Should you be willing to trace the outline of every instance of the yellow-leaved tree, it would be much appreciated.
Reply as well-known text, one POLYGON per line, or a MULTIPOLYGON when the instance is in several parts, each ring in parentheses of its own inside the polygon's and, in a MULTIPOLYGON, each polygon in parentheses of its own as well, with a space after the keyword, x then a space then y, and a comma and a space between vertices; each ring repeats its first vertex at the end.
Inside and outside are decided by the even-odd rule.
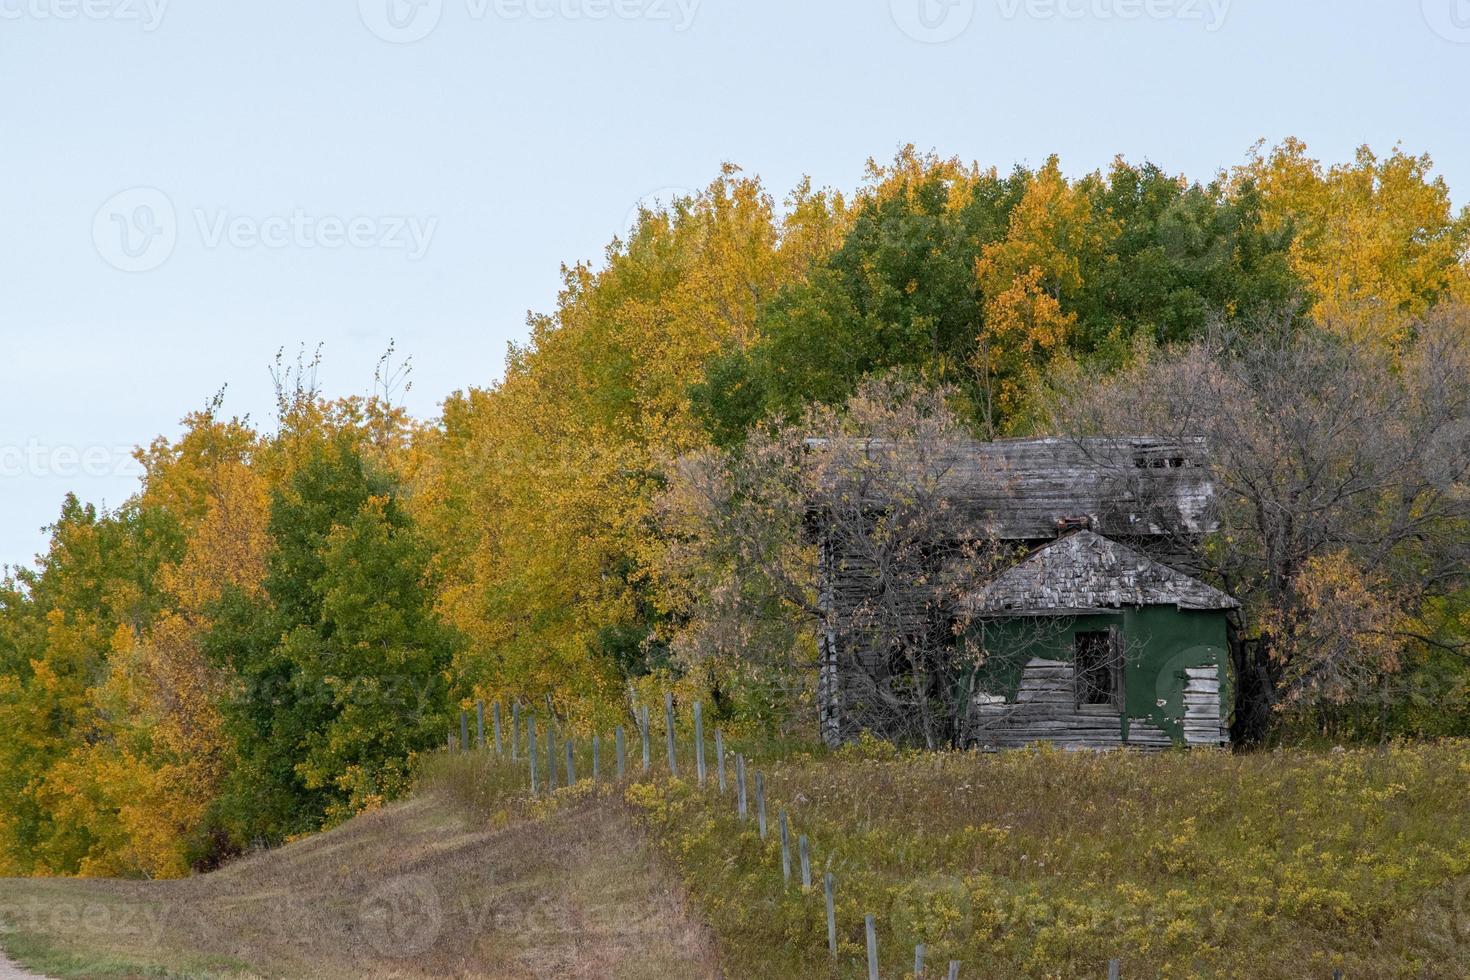
POLYGON ((1275 228, 1290 227, 1294 232, 1291 254, 1294 269, 1309 290, 1314 319, 1328 328, 1350 337, 1376 339, 1396 349, 1404 345, 1411 323, 1443 297, 1470 294, 1466 258, 1470 243, 1470 208, 1455 213, 1444 180, 1433 175, 1429 155, 1412 156, 1397 147, 1383 158, 1364 145, 1351 161, 1326 167, 1309 156, 1304 142, 1290 138, 1267 153, 1258 145, 1252 159, 1232 174, 1236 186, 1252 180, 1262 194, 1268 222, 1275 228))
POLYGON ((986 413, 992 422, 1012 431, 1030 423, 1030 402, 1051 362, 1065 354, 1077 318, 1067 307, 1067 302, 1083 285, 1083 268, 1099 260, 1116 231, 1116 223, 1093 207, 1094 178, 1070 183, 1062 174, 1055 155, 1031 177, 1022 198, 1011 213, 1005 237, 984 247, 974 269, 983 295, 983 319, 973 364, 980 377, 986 413))
POLYGON ((517 698, 540 705, 548 695, 572 718, 619 702, 624 683, 659 663, 650 628, 658 607, 645 573, 654 539, 649 512, 663 461, 703 444, 706 437, 690 409, 689 387, 709 357, 756 341, 762 307, 839 239, 840 203, 799 187, 783 220, 760 184, 730 167, 705 190, 660 210, 644 210, 628 241, 614 243, 600 272, 580 263, 567 269, 556 313, 532 318, 530 342, 511 350, 503 382, 457 395, 446 403, 442 431, 426 435, 416 494, 416 516, 435 541, 443 582, 440 608, 471 641, 457 668, 467 696, 517 698))

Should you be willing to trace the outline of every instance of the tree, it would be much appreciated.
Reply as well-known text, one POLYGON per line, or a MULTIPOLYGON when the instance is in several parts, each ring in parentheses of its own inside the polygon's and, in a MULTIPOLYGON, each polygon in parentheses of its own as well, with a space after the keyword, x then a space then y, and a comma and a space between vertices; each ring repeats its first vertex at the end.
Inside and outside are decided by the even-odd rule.
POLYGON ((1470 649, 1464 640, 1438 639, 1407 625, 1427 601, 1465 588, 1470 559, 1470 387, 1470 311, 1446 306, 1417 321, 1403 358, 1393 358, 1374 340, 1352 340, 1285 313, 1254 322, 1250 331, 1222 327, 1207 340, 1156 358, 1112 379, 1064 392, 1055 420, 1059 433, 1144 432, 1175 436, 1204 435, 1211 446, 1220 530, 1201 541, 1182 537, 1168 550, 1193 552, 1196 563, 1245 603, 1247 622, 1234 651, 1238 685, 1236 735, 1246 741, 1260 741, 1272 727, 1273 709, 1286 702, 1348 697, 1346 684, 1366 670, 1395 670, 1405 644, 1431 642, 1462 653, 1470 649))
POLYGON ((958 681, 973 654, 955 640, 966 619, 958 599, 996 569, 1001 555, 975 516, 952 505, 953 443, 964 431, 946 401, 953 393, 885 379, 865 381, 840 410, 814 407, 797 423, 756 432, 740 449, 697 453, 680 461, 659 504, 660 526, 669 543, 659 572, 675 602, 680 627, 672 642, 687 664, 749 662, 787 674, 789 688, 800 690, 798 677, 820 672, 821 704, 842 706, 822 719, 823 736, 834 743, 863 728, 932 748, 958 743, 968 710, 958 681), (793 656, 792 649, 809 651, 807 660, 793 656))
POLYGON ((345 433, 314 450, 271 502, 269 530, 274 545, 259 595, 233 585, 222 592, 205 645, 215 664, 230 669, 237 688, 224 709, 237 754, 225 785, 218 818, 238 842, 280 839, 333 823, 405 792, 411 755, 438 743, 449 721, 447 672, 456 644, 454 634, 435 620, 427 547, 414 529, 390 476, 374 470, 345 433))
POLYGON ((1306 144, 1290 138, 1267 154, 1258 145, 1253 158, 1234 173, 1235 182, 1259 187, 1269 225, 1296 229, 1291 254, 1293 267, 1306 286, 1314 319, 1326 329, 1354 338, 1371 339, 1395 348, 1410 340, 1412 324, 1442 298, 1463 289, 1467 277, 1466 256, 1470 246, 1470 207, 1455 214, 1444 179, 1431 176, 1432 162, 1428 155, 1410 156, 1397 147, 1384 159, 1365 146, 1358 149, 1352 162, 1327 167, 1308 156, 1306 144))

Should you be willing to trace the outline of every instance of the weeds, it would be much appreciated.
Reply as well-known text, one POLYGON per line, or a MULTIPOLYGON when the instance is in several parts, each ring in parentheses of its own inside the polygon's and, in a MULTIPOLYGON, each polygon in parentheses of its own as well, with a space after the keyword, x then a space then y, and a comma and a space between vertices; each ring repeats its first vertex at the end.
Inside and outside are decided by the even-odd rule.
POLYGON ((1104 976, 1109 958, 1122 957, 1131 976, 1330 977, 1336 967, 1355 977, 1464 977, 1470 969, 1470 812, 1470 743, 1447 743, 1328 753, 1074 754, 1043 750, 998 755, 901 753, 869 743, 820 759, 790 758, 767 767, 770 810, 787 809, 795 828, 813 839, 815 894, 782 887, 778 837, 761 842, 753 821, 741 824, 730 801, 679 780, 637 785, 628 791, 702 905, 717 934, 731 976, 856 975, 863 951, 863 915, 878 914, 885 964, 911 963, 914 943, 925 942, 932 962, 961 959, 969 976, 1104 976), (828 962, 820 879, 826 869, 836 873, 840 963, 828 962))

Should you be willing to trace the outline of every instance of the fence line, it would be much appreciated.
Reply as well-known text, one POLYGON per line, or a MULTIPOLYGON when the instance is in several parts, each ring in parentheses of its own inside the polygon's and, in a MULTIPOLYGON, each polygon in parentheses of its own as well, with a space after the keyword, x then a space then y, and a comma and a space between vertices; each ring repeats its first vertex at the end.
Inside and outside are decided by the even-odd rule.
MULTIPOLYGON (((546 789, 553 793, 558 787, 557 727, 548 719, 539 734, 535 715, 527 712, 525 720, 527 766, 530 794, 537 795, 541 788, 538 734, 546 749, 546 789)), ((744 753, 735 752, 736 816, 742 822, 749 820, 749 784, 753 775, 758 834, 762 842, 768 837, 765 773, 748 766, 744 753)), ((473 743, 482 751, 487 749, 483 700, 476 702, 476 742, 469 742, 468 710, 461 710, 458 738, 451 728, 446 741, 448 751, 468 751, 473 743)), ((828 956, 836 962, 840 949, 836 917, 836 878, 829 869, 822 876, 828 956)), ((778 807, 782 885, 789 889, 793 875, 792 820, 785 806, 778 807)), ((703 790, 707 781, 702 704, 692 704, 696 784, 703 790)), ((678 779, 677 719, 671 692, 665 694, 665 722, 669 777, 678 779)), ((796 834, 796 855, 803 895, 813 891, 811 842, 807 834, 796 834)), ((871 980, 881 977, 876 915, 864 915, 868 975, 871 980)), ((646 705, 633 709, 642 742, 644 775, 651 773, 650 711, 646 705)), ((576 740, 569 731, 562 734, 565 787, 576 786, 576 740)), ((722 797, 728 790, 723 730, 717 726, 714 731, 718 793, 722 797)), ((522 705, 517 701, 511 704, 510 760, 519 761, 522 705)), ((627 776, 625 728, 619 724, 614 730, 617 780, 622 781, 627 776)), ((506 754, 501 723, 502 707, 499 701, 492 703, 493 748, 497 758, 506 754)), ((600 757, 601 735, 593 733, 590 743, 592 780, 602 779, 600 757)), ((914 946, 913 977, 925 977, 927 949, 922 941, 914 946)), ((1109 980, 1122 980, 1121 959, 1111 959, 1107 966, 1109 980)), ((962 966, 960 960, 948 960, 948 980, 958 980, 962 966)), ((1334 971, 1334 980, 1343 980, 1341 970, 1334 971)))

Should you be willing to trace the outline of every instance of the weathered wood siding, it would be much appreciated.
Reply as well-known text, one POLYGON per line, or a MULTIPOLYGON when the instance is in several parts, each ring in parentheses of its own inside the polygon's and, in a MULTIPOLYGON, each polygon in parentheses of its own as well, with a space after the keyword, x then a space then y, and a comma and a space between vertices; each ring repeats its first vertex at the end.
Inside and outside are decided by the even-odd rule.
MULTIPOLYGON (((1146 438, 1004 440, 993 442, 958 440, 943 450, 943 486, 951 488, 955 506, 969 515, 979 535, 1008 543, 1044 544, 1057 538, 1060 521, 1086 520, 1092 529, 1188 572, 1183 556, 1169 553, 1185 538, 1212 530, 1212 490, 1205 442, 1197 439, 1174 440, 1146 438)), ((893 681, 891 639, 870 631, 833 629, 822 636, 818 694, 822 733, 828 744, 840 744, 867 730, 884 733, 883 712, 865 710, 875 699, 874 687, 893 681)), ((880 579, 869 557, 834 543, 824 532, 821 513, 812 513, 812 530, 820 552, 819 597, 830 624, 851 624, 854 612, 872 599, 880 579)), ((947 610, 926 607, 926 596, 917 590, 907 600, 885 597, 900 609, 901 628, 910 632, 925 625, 947 631, 953 619, 947 610)), ((874 500, 874 511, 882 511, 882 501, 874 500)))
MULTIPOLYGON (((1076 704, 1074 667, 1071 662, 1033 659, 1025 666, 1020 685, 1013 702, 983 695, 975 705, 974 747, 989 749, 1007 749, 1047 742, 1060 748, 1101 750, 1128 747, 1159 750, 1179 743, 1149 719, 1128 717, 1125 732, 1124 712, 1113 706, 1076 704)), ((1185 743, 1192 746, 1217 746, 1225 743, 1220 713, 1218 668, 1189 669, 1190 683, 1186 696, 1185 743)))

